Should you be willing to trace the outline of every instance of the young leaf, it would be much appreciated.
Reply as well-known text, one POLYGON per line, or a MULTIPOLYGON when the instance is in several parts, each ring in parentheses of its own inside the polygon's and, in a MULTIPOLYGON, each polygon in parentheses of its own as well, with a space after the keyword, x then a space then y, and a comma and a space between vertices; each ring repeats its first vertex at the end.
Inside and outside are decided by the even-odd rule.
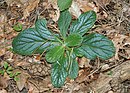
POLYGON ((0 74, 4 75, 5 71, 6 70, 0 70, 0 74))
POLYGON ((47 28, 46 23, 47 25, 47 21, 44 19, 38 19, 36 22, 35 27, 38 34, 39 32, 40 37, 44 39, 50 40, 54 40, 54 38, 52 34, 47 28))
POLYGON ((14 25, 13 29, 16 31, 22 31, 22 27, 23 29, 22 24, 18 23, 15 25, 14 25))
POLYGON ((17 72, 16 71, 15 76, 19 76, 17 75, 21 74, 21 72, 17 72))
POLYGON ((81 35, 77 33, 77 35, 75 32, 74 34, 70 34, 65 40, 65 45, 70 46, 77 46, 81 44, 83 39, 81 35))
POLYGON ((69 71, 69 77, 72 79, 76 78, 78 75, 79 68, 78 63, 75 59, 72 59, 72 60, 69 71))
POLYGON ((60 11, 63 11, 71 6, 72 2, 72 0, 57 0, 57 3, 59 7, 60 11))
POLYGON ((11 66, 7 68, 7 71, 12 71, 13 69, 11 66))
POLYGON ((61 55, 62 57, 64 53, 64 47, 62 46, 57 46, 53 48, 46 54, 46 56, 45 57, 48 62, 56 62, 59 58, 60 60, 61 55))
POLYGON ((11 72, 10 74, 8 73, 10 78, 14 77, 14 73, 11 72))
POLYGON ((4 68, 7 69, 8 67, 8 63, 6 62, 4 62, 4 68))
POLYGON ((14 39, 12 43, 13 49, 13 51, 19 54, 24 55, 31 55, 36 52, 36 50, 40 49, 42 53, 44 49, 45 51, 49 46, 50 48, 51 42, 52 41, 45 40, 44 37, 45 36, 42 32, 38 31, 37 31, 33 28, 29 28, 23 31, 14 39))
POLYGON ((68 74, 68 73, 65 67, 64 66, 65 62, 62 58, 62 60, 55 62, 52 66, 51 75, 51 79, 53 86, 57 87, 61 87, 64 83, 68 74))
POLYGON ((84 35, 85 33, 89 31, 89 30, 94 24, 96 20, 96 13, 93 11, 90 11, 86 12, 80 15, 78 19, 79 20, 76 20, 74 24, 73 23, 70 29, 70 33, 79 33, 80 35, 84 35))
POLYGON ((18 81, 19 79, 16 75, 14 78, 15 81, 18 81))
POLYGON ((13 71, 6 70, 7 74, 11 74, 12 72, 13 71))
POLYGON ((58 26, 60 30, 60 32, 63 38, 65 38, 67 33, 67 31, 71 21, 71 15, 68 10, 64 10, 66 11, 62 11, 59 18, 58 22, 58 26))
POLYGON ((86 57, 90 59, 96 59, 94 58, 99 57, 105 60, 110 58, 114 55, 115 51, 115 48, 111 40, 110 40, 106 37, 103 35, 95 33, 91 33, 93 34, 90 34, 84 37, 84 39, 81 47, 77 49, 79 53, 84 55, 86 57))

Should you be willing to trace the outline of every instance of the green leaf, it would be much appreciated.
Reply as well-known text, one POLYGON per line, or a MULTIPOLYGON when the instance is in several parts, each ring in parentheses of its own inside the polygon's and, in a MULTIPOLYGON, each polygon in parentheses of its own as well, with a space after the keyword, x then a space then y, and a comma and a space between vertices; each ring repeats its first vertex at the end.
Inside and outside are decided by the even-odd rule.
POLYGON ((48 62, 56 62, 59 58, 60 60, 61 55, 62 57, 64 53, 64 47, 62 46, 57 46, 53 48, 46 54, 46 56, 45 57, 48 62))
POLYGON ((22 31, 22 27, 23 28, 21 23, 16 23, 18 24, 14 25, 13 29, 16 31, 22 31))
POLYGON ((8 73, 10 78, 14 77, 14 73, 11 72, 10 74, 8 73))
POLYGON ((47 50, 51 45, 52 41, 45 40, 44 37, 45 36, 42 32, 38 31, 37 31, 33 28, 29 28, 23 31, 14 39, 12 43, 13 49, 13 51, 19 54, 24 55, 31 55, 36 52, 36 49, 38 52, 38 49, 41 54, 44 50, 47 50))
POLYGON ((6 70, 7 74, 11 74, 13 72, 11 71, 6 70))
POLYGON ((4 68, 7 69, 8 67, 8 63, 6 62, 4 62, 4 68))
POLYGON ((71 15, 67 9, 66 11, 62 11, 59 18, 58 22, 58 26, 60 30, 60 32, 63 38, 65 38, 67 33, 67 31, 71 21, 71 17, 72 19, 71 15))
POLYGON ((65 45, 70 46, 77 46, 81 44, 83 39, 81 35, 77 33, 78 34, 74 33, 72 34, 70 34, 65 40, 65 45))
POLYGON ((93 34, 90 34, 84 37, 84 39, 81 47, 77 49, 80 55, 81 54, 82 54, 86 57, 90 59, 95 59, 97 57, 101 58, 105 60, 111 58, 115 53, 115 49, 114 45, 111 40, 110 40, 106 37, 103 35, 95 33, 91 33, 93 34))
POLYGON ((55 39, 52 33, 48 30, 46 25, 47 23, 48 22, 44 19, 38 19, 36 22, 35 27, 37 32, 40 36, 41 38, 49 40, 55 40, 55 39))
POLYGON ((72 60, 69 71, 69 77, 72 79, 76 78, 78 75, 79 68, 78 63, 75 59, 72 59, 72 60))
POLYGON ((112 72, 111 70, 107 72, 107 75, 112 76, 113 74, 113 70, 112 72))
POLYGON ((62 58, 61 60, 56 62, 52 65, 51 76, 51 80, 54 87, 62 87, 60 86, 64 85, 64 83, 68 74, 68 73, 65 67, 64 68, 65 62, 64 58, 63 60, 62 58))
POLYGON ((71 6, 72 2, 72 0, 57 0, 58 8, 59 6, 60 11, 62 11, 69 8, 71 6))
POLYGON ((7 68, 7 71, 12 71, 13 69, 11 66, 7 68))
POLYGON ((74 54, 78 57, 83 57, 83 54, 79 53, 79 51, 76 47, 74 50, 74 54))
POLYGON ((94 24, 96 20, 96 13, 93 11, 90 11, 86 12, 80 15, 78 19, 79 20, 76 20, 74 24, 73 23, 70 29, 70 33, 79 33, 80 35, 84 35, 85 33, 89 31, 89 30, 94 24))
POLYGON ((17 72, 16 71, 15 76, 19 76, 17 75, 21 74, 21 72, 17 72))
POLYGON ((0 74, 4 75, 5 71, 6 70, 0 70, 0 74))
POLYGON ((73 50, 73 49, 70 51, 66 51, 67 56, 68 60, 67 64, 68 62, 68 70, 67 68, 68 72, 68 77, 70 77, 72 79, 76 78, 78 75, 79 68, 78 63, 76 60, 76 56, 73 50))
POLYGON ((19 78, 15 76, 14 79, 16 81, 21 80, 19 78))

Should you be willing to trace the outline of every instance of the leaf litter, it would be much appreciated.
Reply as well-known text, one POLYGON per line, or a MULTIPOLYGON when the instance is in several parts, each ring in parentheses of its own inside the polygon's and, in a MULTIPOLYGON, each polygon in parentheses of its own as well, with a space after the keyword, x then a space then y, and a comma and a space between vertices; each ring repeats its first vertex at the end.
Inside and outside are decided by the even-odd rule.
MULTIPOLYGON (((78 59, 80 68, 79 75, 75 80, 71 81, 67 78, 66 83, 62 88, 57 89, 52 86, 50 82, 50 79, 48 74, 43 75, 38 72, 37 65, 45 65, 47 64, 44 59, 44 54, 42 58, 35 59, 37 55, 29 56, 31 57, 22 56, 12 53, 11 49, 11 45, 12 39, 19 33, 13 30, 13 25, 20 21, 23 25, 23 29, 33 26, 35 22, 37 17, 43 18, 47 18, 49 20, 48 27, 51 29, 55 29, 55 31, 58 31, 57 26, 57 21, 60 15, 59 10, 57 4, 57 0, 2 0, 2 3, 0 0, 0 12, 0 47, 1 45, 0 54, 0 67, 3 61, 7 61, 12 67, 21 71, 22 75, 25 75, 26 77, 19 76, 20 80, 24 80, 24 83, 17 83, 10 79, 2 79, 1 85, 2 85, 0 92, 5 93, 15 93, 15 92, 19 93, 23 91, 31 93, 38 93, 42 92, 47 93, 82 93, 93 92, 97 93, 114 92, 122 91, 118 93, 129 93, 130 89, 130 85, 126 85, 130 79, 129 72, 130 63, 129 65, 130 57, 130 28, 129 30, 130 24, 129 22, 130 18, 129 11, 130 11, 128 3, 130 2, 126 0, 122 1, 123 0, 96 0, 95 2, 92 0, 86 1, 88 0, 77 0, 73 1, 72 5, 69 11, 70 11, 74 19, 78 17, 81 13, 89 10, 93 10, 97 13, 98 17, 95 26, 91 29, 93 32, 97 32, 105 35, 109 37, 113 41, 116 48, 116 53, 114 57, 108 60, 103 61, 99 59, 95 60, 82 59, 78 59), (113 84, 118 84, 122 90, 115 89, 116 86, 113 84), (123 79, 121 81, 116 79, 119 78, 123 79), (114 80, 118 82, 113 83, 114 80), (51 28, 50 25, 54 25, 51 28), (103 70, 99 70, 102 68, 103 66, 103 70), (103 89, 106 92, 102 92, 103 89), (31 74, 28 72, 33 72, 31 74), (124 89, 123 87, 128 87, 124 89), (13 87, 13 90, 10 89, 13 87), (121 70, 119 70, 120 68, 121 66, 121 70), (121 75, 118 73, 122 73, 121 75)), ((40 67, 43 71, 46 66, 41 67, 40 67)), ((2 75, 1 78, 5 78, 2 75)))

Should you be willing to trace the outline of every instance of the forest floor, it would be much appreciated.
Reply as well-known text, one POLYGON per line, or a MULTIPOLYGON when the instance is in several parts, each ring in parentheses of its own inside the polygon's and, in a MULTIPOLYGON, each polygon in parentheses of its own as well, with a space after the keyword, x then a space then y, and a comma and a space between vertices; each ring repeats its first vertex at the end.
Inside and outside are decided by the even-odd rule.
POLYGON ((97 58, 96 60, 91 60, 84 58, 80 58, 79 66, 80 68, 78 76, 75 80, 70 80, 68 77, 64 86, 60 88, 54 88, 51 83, 50 74, 50 65, 45 62, 44 56, 40 57, 41 56, 37 54, 32 56, 23 56, 13 53, 12 48, 12 43, 13 39, 20 33, 13 28, 18 24, 22 25, 22 30, 33 26, 37 18, 46 18, 48 21, 48 27, 54 31, 57 31, 57 21, 59 17, 60 13, 57 4, 57 0, 0 0, 0 70, 4 69, 3 65, 8 64, 8 67, 13 67, 13 73, 21 72, 17 77, 19 79, 15 81, 14 77, 10 78, 9 74, 6 72, 2 75, 0 73, 0 93, 130 93, 130 0, 73 0, 73 3, 69 11, 70 11, 73 16, 73 19, 77 19, 80 14, 90 10, 94 10, 97 14, 97 20, 94 27, 92 28, 90 32, 96 32, 102 34, 106 36, 113 41, 116 51, 115 56, 108 60, 102 60, 97 58))

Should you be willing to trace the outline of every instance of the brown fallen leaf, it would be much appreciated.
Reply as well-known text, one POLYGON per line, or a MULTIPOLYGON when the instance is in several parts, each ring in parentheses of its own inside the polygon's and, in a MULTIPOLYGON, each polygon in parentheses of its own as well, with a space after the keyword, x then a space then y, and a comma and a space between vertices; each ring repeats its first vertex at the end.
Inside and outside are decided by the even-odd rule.
POLYGON ((70 6, 69 10, 73 16, 74 15, 77 19, 81 14, 80 7, 79 7, 77 2, 73 1, 71 7, 70 6))
POLYGON ((7 21, 7 16, 6 16, 4 11, 0 11, 0 56, 2 56, 5 52, 5 38, 4 27, 7 21))
POLYGON ((77 0, 77 2, 81 10, 84 12, 91 10, 97 11, 97 7, 91 2, 88 2, 88 0, 77 0))
POLYGON ((4 89, 2 89, 1 91, 0 89, 0 93, 6 93, 8 92, 4 89))
POLYGON ((116 48, 115 59, 118 60, 119 60, 118 53, 119 49, 123 48, 123 42, 126 37, 127 39, 127 36, 119 34, 115 34, 114 38, 112 40, 114 44, 114 45, 116 48))
POLYGON ((95 0, 99 6, 103 7, 107 4, 109 4, 111 0, 95 0))
POLYGON ((125 48, 126 54, 126 58, 129 59, 130 59, 130 37, 126 37, 128 38, 125 38, 125 42, 123 46, 125 48))
POLYGON ((29 90, 28 93, 39 93, 39 91, 36 87, 36 86, 29 82, 28 83, 29 90))
POLYGON ((82 68, 91 67, 90 63, 89 65, 90 60, 84 57, 82 57, 79 62, 79 67, 82 68))
POLYGON ((29 74, 24 72, 25 71, 20 70, 16 70, 13 72, 20 72, 20 74, 16 77, 20 79, 16 81, 16 83, 18 87, 18 88, 20 91, 25 87, 27 79, 31 76, 29 74))
MULTIPOLYGON (((112 73, 111 75, 108 75, 108 72, 100 73, 100 74, 99 78, 95 81, 97 82, 93 82, 89 85, 91 85, 95 91, 95 93, 109 93, 107 91, 112 89, 110 82, 112 79, 113 82, 117 82, 115 84, 116 86, 120 85, 117 83, 125 82, 123 81, 130 80, 130 61, 126 61, 124 62, 120 65, 116 66, 116 67, 111 69, 112 73)), ((126 93, 124 92, 113 92, 116 93, 126 93)), ((118 88, 116 89, 122 89, 120 88, 116 87, 118 88)), ((128 93, 130 92, 125 92, 128 93)))
POLYGON ((25 19, 31 14, 29 13, 35 9, 33 8, 36 8, 37 7, 39 2, 41 1, 39 0, 30 0, 28 5, 27 8, 26 6, 23 14, 23 18, 25 19))
POLYGON ((48 4, 50 7, 51 5, 54 11, 52 12, 50 12, 52 13, 48 15, 52 18, 52 20, 56 22, 57 21, 58 21, 60 15, 60 11, 58 5, 57 4, 57 0, 48 0, 48 4))
MULTIPOLYGON (((28 83, 29 87, 29 93, 40 93, 38 92, 43 93, 46 91, 50 91, 49 89, 53 87, 52 86, 50 79, 51 81, 50 76, 47 76, 47 77, 43 79, 39 78, 30 78, 27 83, 28 83)), ((47 93, 49 92, 45 92, 47 93)))
POLYGON ((76 79, 76 82, 80 83, 86 80, 86 78, 90 73, 90 68, 89 67, 84 69, 83 69, 79 71, 79 75, 76 79))
MULTIPOLYGON (((5 77, 0 75, 0 90, 6 88, 7 86, 7 80, 9 80, 5 77)), ((1 92, 0 91, 0 93, 1 93, 1 92)))

